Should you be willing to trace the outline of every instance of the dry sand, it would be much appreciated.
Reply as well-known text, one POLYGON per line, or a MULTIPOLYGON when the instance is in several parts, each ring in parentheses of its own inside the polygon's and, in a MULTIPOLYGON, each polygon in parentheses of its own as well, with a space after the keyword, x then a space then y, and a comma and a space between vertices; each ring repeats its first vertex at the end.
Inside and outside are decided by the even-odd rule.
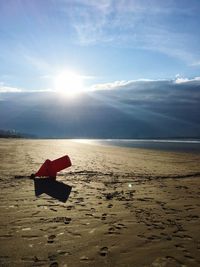
POLYGON ((88 266, 135 267, 150 266, 154 267, 193 266, 200 266, 200 167, 199 163, 200 155, 124 148, 96 146, 76 143, 63 140, 12 140, 0 139, 0 184, 1 188, 0 201, 0 266, 55 266, 80 267, 88 266), (71 157, 74 166, 58 174, 57 179, 74 187, 67 202, 63 203, 44 195, 39 198, 34 197, 33 182, 25 177, 36 171, 46 158, 53 159, 67 154, 71 157))

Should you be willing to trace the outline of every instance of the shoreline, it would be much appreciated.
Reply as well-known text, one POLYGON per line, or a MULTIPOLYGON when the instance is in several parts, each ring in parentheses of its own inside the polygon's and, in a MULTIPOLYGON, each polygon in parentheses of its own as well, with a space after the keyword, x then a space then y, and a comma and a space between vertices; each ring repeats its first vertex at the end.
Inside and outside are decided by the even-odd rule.
MULTIPOLYGON (((200 154, 200 140, 174 140, 170 139, 166 140, 162 139, 63 139, 34 139, 20 138, 20 140, 39 141, 53 141, 57 142, 61 141, 72 142, 80 144, 83 144, 97 146, 109 147, 132 148, 137 149, 150 150, 159 152, 163 151, 166 152, 179 153, 200 154)), ((1 140, 19 140, 19 138, 2 138, 1 140)))

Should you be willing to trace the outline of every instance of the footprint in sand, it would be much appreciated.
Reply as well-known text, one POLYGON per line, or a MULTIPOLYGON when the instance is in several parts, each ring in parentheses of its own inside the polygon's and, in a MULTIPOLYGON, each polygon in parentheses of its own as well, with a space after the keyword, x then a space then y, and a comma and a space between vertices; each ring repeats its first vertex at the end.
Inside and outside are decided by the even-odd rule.
POLYGON ((55 263, 57 258, 57 254, 51 254, 51 252, 48 256, 49 260, 53 263, 55 263))
POLYGON ((14 236, 10 234, 3 234, 5 235, 0 235, 0 238, 10 238, 14 236))
POLYGON ((184 245, 182 244, 175 244, 175 247, 180 250, 184 250, 184 245))
POLYGON ((69 206, 67 206, 67 210, 71 210, 75 208, 75 206, 71 205, 69 206))
POLYGON ((167 256, 165 257, 160 257, 155 259, 150 266, 152 267, 159 266, 178 266, 176 267, 186 266, 181 263, 183 262, 181 262, 175 258, 173 257, 167 256))
POLYGON ((34 216, 38 214, 39 213, 41 212, 39 211, 35 211, 37 212, 32 213, 32 216, 34 216))
POLYGON ((109 234, 120 234, 120 233, 116 227, 114 226, 110 227, 109 226, 108 233, 109 234))
POLYGON ((107 214, 105 213, 103 213, 101 219, 102 220, 106 220, 107 214))
POLYGON ((108 248, 106 247, 102 247, 99 252, 100 255, 103 256, 107 256, 108 252, 108 248))
POLYGON ((9 265, 6 265, 6 261, 7 263, 10 259, 9 258, 9 256, 6 256, 0 255, 0 265, 3 266, 7 266, 9 265))
POLYGON ((184 257, 192 261, 196 260, 189 254, 185 254, 184 257))
POLYGON ((47 262, 44 260, 39 259, 37 256, 32 257, 26 256, 24 257, 22 257, 21 260, 27 262, 42 263, 47 262))
POLYGON ((51 220, 52 222, 61 223, 63 222, 65 224, 69 224, 71 220, 71 218, 67 217, 56 217, 51 220))
POLYGON ((54 262, 50 264, 49 267, 58 267, 59 266, 57 262, 54 262))
POLYGON ((117 224, 113 224, 108 230, 108 233, 111 234, 121 234, 120 230, 125 229, 123 228, 127 228, 124 224, 118 223, 117 224))
POLYGON ((180 238, 186 240, 192 240, 192 237, 188 235, 174 234, 175 235, 171 235, 176 238, 180 238))
POLYGON ((49 209, 55 212, 57 212, 57 210, 53 208, 51 208, 49 209))
POLYGON ((47 242, 51 244, 52 243, 55 241, 53 240, 57 237, 55 235, 51 235, 48 237, 48 241, 47 242))

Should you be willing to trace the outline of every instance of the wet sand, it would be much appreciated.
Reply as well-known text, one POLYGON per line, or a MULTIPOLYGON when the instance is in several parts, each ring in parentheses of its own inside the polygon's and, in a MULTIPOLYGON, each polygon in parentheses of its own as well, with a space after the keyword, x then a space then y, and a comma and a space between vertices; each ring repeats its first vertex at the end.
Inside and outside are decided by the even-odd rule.
POLYGON ((200 158, 198 154, 162 152, 150 150, 98 146, 74 143, 66 140, 19 140, 0 139, 0 185, 1 189, 0 200, 0 266, 52 266, 79 267, 85 266, 136 267, 149 266, 153 267, 194 266, 200 266, 200 167, 199 162, 200 158), (44 195, 38 198, 34 197, 34 190, 33 181, 25 177, 36 171, 47 157, 52 160, 66 154, 70 156, 73 166, 58 175, 57 179, 73 187, 68 202, 63 203, 44 195))

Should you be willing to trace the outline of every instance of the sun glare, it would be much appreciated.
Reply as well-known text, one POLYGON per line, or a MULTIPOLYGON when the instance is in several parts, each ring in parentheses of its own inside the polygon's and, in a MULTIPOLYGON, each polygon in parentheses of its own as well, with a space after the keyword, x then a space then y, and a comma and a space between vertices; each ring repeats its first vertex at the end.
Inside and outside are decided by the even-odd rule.
POLYGON ((73 96, 84 91, 83 78, 78 74, 74 72, 68 71, 63 71, 54 77, 54 86, 56 91, 63 94, 71 96, 73 96))

